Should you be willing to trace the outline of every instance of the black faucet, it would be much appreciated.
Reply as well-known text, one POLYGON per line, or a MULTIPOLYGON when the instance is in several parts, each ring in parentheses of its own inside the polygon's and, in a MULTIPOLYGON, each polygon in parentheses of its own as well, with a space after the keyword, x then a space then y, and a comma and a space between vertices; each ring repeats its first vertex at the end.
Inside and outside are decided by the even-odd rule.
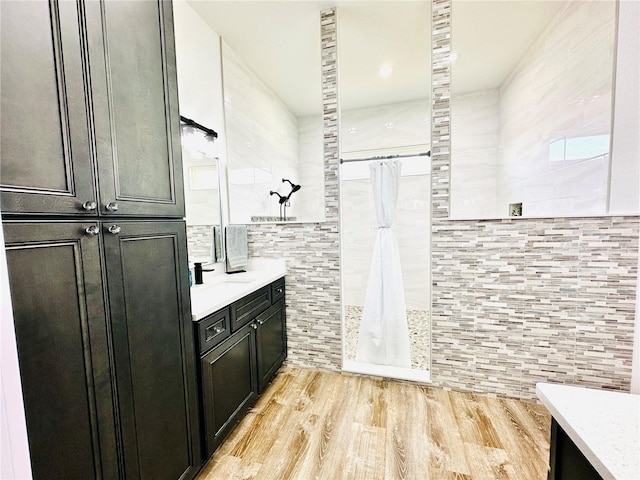
POLYGON ((203 269, 202 266, 202 262, 196 262, 194 263, 195 275, 195 284, 199 285, 204 283, 203 282, 203 272, 210 272, 216 270, 214 269, 203 269))

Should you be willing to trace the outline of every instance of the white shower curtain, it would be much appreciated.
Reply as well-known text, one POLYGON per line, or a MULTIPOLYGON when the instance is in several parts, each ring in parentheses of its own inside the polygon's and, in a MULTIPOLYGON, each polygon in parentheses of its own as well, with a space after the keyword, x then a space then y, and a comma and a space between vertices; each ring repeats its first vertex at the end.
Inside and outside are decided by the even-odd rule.
POLYGON ((398 246, 393 232, 391 228, 394 218, 400 174, 400 162, 395 159, 381 162, 376 161, 370 164, 370 170, 378 228, 368 282, 356 353, 356 361, 400 367, 411 368, 409 337, 403 283, 398 246))

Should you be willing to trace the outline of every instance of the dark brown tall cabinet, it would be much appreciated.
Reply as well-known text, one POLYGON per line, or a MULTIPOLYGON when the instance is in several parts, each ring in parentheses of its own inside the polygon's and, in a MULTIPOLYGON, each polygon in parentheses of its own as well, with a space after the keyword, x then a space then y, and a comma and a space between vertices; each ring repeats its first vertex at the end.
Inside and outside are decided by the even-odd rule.
POLYGON ((3 0, 0 4, 1 112, 1 158, 0 183, 3 213, 34 214, 39 215, 184 217, 184 201, 179 131, 172 12, 171 1, 135 0, 72 1, 40 0, 29 1, 3 0))
POLYGON ((0 190, 6 248, 32 468, 35 479, 187 479, 195 477, 200 461, 194 353, 190 308, 176 82, 172 10, 170 1, 4 1, 0 2, 1 119, 0 138, 0 190))

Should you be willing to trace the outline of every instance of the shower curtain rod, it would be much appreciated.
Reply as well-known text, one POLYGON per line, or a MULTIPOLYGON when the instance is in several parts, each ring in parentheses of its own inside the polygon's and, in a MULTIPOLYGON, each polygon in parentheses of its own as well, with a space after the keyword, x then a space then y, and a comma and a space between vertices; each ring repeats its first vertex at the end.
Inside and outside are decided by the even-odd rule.
POLYGON ((381 160, 401 158, 405 158, 421 156, 426 156, 431 157, 431 151, 424 152, 415 154, 404 154, 386 155, 367 157, 363 158, 351 159, 340 159, 340 164, 345 163, 366 161, 381 160))

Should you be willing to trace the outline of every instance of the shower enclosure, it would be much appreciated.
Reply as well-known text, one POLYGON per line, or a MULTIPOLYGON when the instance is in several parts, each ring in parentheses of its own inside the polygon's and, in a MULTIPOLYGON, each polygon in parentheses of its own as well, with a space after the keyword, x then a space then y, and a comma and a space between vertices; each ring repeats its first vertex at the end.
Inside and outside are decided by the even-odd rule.
MULTIPOLYGON (((342 217, 341 225, 343 305, 344 311, 344 366, 346 370, 417 380, 427 380, 430 365, 430 158, 425 155, 411 155, 394 161, 399 164, 399 175, 394 217, 391 228, 397 242, 403 290, 392 293, 402 296, 398 300, 406 304, 406 321, 409 339, 408 351, 409 365, 404 365, 400 362, 375 360, 363 362, 363 358, 358 354, 358 338, 363 327, 368 284, 372 275, 372 262, 375 269, 377 258, 374 249, 379 229, 371 178, 371 163, 384 163, 379 160, 364 160, 353 158, 342 163, 340 168, 342 217)), ((397 280, 393 277, 386 279, 398 284, 397 280)), ((394 317, 390 321, 397 323, 398 319, 394 317)), ((398 341, 391 339, 395 346, 398 341)))
POLYGON ((430 309, 430 256, 431 166, 429 152, 431 148, 431 2, 365 1, 359 2, 343 2, 337 8, 337 34, 339 105, 341 275, 343 316, 343 369, 353 372, 418 381, 429 381, 431 340, 430 309), (388 177, 369 165, 383 162, 388 177), (399 173, 393 171, 388 162, 397 163, 399 173))

